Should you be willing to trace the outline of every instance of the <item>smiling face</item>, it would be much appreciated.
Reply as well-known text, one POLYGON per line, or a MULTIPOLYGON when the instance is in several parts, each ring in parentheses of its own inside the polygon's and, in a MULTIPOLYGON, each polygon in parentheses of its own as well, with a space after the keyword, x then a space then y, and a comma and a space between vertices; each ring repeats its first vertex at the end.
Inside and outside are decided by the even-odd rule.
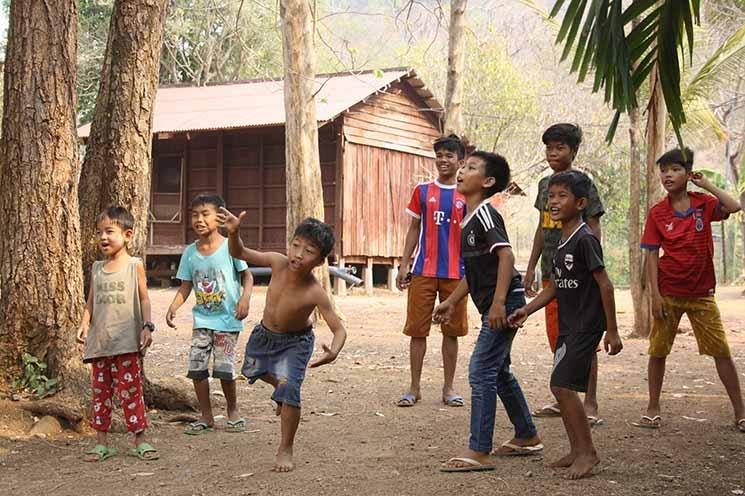
POLYGON ((444 148, 438 148, 436 151, 436 161, 435 161, 440 180, 450 180, 456 175, 463 162, 462 160, 458 158, 458 153, 455 151, 451 151, 444 148))
POLYGON ((302 236, 294 236, 290 241, 287 254, 288 258, 289 269, 294 272, 309 272, 323 261, 319 247, 314 243, 302 236))
POLYGON ((123 230, 119 225, 114 223, 107 217, 103 217, 96 225, 97 232, 98 246, 102 254, 107 257, 112 257, 127 246, 133 236, 133 229, 123 230))
POLYGON ((209 236, 212 232, 216 231, 218 226, 217 215, 217 207, 211 204, 202 204, 193 206, 191 218, 192 228, 199 237, 204 237, 209 236))
POLYGON ((660 177, 663 186, 668 193, 675 193, 686 189, 686 184, 690 174, 683 165, 675 163, 669 164, 660 164, 660 177))
POLYGON ((546 159, 551 169, 555 172, 560 172, 568 169, 571 165, 576 155, 576 153, 570 146, 563 142, 551 140, 547 142, 545 146, 545 151, 546 159))
POLYGON ((587 198, 577 198, 573 193, 568 185, 562 184, 553 184, 549 186, 548 195, 548 206, 550 218, 554 221, 565 221, 573 219, 580 216, 585 207, 587 202, 587 198))

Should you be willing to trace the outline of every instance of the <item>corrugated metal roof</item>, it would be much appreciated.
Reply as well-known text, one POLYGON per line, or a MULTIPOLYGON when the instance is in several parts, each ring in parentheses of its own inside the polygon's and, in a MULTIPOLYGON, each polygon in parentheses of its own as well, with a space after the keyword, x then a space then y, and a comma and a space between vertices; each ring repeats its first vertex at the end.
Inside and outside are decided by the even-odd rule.
MULTIPOLYGON (((231 128, 262 127, 285 124, 283 80, 264 81, 218 84, 199 87, 185 86, 160 87, 156 96, 153 133, 222 129, 231 128)), ((441 107, 411 68, 395 68, 378 71, 369 71, 358 73, 341 73, 317 76, 315 83, 317 88, 316 101, 317 120, 321 122, 332 120, 347 109, 403 77, 411 80, 415 89, 433 110, 441 107)), ((90 131, 90 123, 78 128, 79 137, 87 138, 90 131)))

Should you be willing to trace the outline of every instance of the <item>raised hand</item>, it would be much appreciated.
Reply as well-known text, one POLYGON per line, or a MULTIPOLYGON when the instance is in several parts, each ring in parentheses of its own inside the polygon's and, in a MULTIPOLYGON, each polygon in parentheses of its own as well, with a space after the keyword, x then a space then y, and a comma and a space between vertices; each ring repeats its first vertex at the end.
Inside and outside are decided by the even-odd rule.
POLYGON ((242 221, 246 214, 245 210, 241 212, 238 217, 234 215, 224 207, 220 207, 218 210, 217 217, 218 224, 223 227, 230 233, 235 233, 240 229, 240 225, 242 221))

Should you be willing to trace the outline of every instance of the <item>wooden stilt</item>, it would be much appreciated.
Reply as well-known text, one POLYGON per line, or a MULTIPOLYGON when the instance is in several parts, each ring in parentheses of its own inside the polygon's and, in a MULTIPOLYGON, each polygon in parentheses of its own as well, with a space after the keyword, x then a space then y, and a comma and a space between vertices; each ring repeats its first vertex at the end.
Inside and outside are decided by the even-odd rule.
MULTIPOLYGON (((343 279, 336 277, 334 284, 335 296, 347 296, 347 283, 343 279)), ((344 268, 344 259, 340 257, 337 264, 340 269, 344 268)))
POLYGON ((387 282, 388 288, 391 292, 396 293, 401 293, 396 286, 396 279, 398 274, 399 268, 399 261, 394 259, 391 266, 387 267, 387 282))
POLYGON ((373 259, 368 257, 366 265, 363 269, 363 276, 362 278, 364 282, 365 291, 368 296, 373 296, 373 259))

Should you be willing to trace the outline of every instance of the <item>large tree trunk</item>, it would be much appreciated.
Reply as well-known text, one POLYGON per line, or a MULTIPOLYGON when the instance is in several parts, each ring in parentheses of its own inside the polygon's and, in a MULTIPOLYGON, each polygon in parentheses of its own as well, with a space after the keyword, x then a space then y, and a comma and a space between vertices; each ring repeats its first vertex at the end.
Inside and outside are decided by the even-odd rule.
POLYGON ((79 191, 83 246, 83 265, 88 285, 90 267, 98 255, 95 237, 95 217, 107 206, 122 206, 130 210, 135 219, 134 238, 129 248, 132 255, 144 256, 147 237, 151 174, 151 149, 153 108, 157 88, 165 15, 167 0, 115 0, 99 91, 82 171, 79 191))
POLYGON ((462 110, 463 78, 465 55, 465 12, 468 0, 451 0, 451 7, 448 49, 448 68, 445 101, 445 116, 444 129, 446 135, 452 133, 460 136, 464 130, 464 122, 462 110))
MULTIPOLYGON (((315 68, 316 60, 314 42, 315 22, 310 0, 280 0, 280 10, 283 44, 284 74, 284 97, 286 120, 285 149, 286 161, 287 241, 291 238, 295 228, 302 220, 310 216, 324 221, 324 204, 319 155, 316 110, 314 98, 315 86, 315 68)), ((328 266, 325 262, 316 274, 327 292, 331 294, 328 266)))
MULTIPOLYGON (((647 110, 646 143, 646 212, 664 196, 659 178, 659 169, 656 163, 657 159, 664 151, 666 136, 667 111, 660 84, 657 66, 655 67, 650 77, 650 85, 652 92, 647 110)), ((642 260, 642 294, 646 294, 644 301, 646 308, 643 312, 647 322, 635 329, 635 334, 642 336, 648 336, 651 330, 652 311, 651 306, 651 290, 648 286, 649 282, 646 275, 645 256, 642 260)))
POLYGON ((75 341, 83 306, 83 289, 80 262, 80 226, 78 212, 77 184, 80 171, 75 116, 77 8, 75 0, 16 0, 11 2, 7 50, 5 59, 2 134, 0 143, 0 242, 0 384, 20 375, 22 353, 27 352, 47 362, 50 376, 62 376, 68 386, 84 377, 75 341))
POLYGON ((648 336, 650 331, 649 307, 647 303, 647 289, 643 284, 644 270, 642 253, 640 245, 641 233, 641 212, 642 208, 641 181, 643 171, 647 169, 642 167, 640 144, 641 140, 640 117, 640 109, 635 109, 628 113, 630 123, 629 130, 630 153, 629 180, 629 210, 628 215, 629 237, 629 280, 634 312, 634 325, 631 336, 648 336))

